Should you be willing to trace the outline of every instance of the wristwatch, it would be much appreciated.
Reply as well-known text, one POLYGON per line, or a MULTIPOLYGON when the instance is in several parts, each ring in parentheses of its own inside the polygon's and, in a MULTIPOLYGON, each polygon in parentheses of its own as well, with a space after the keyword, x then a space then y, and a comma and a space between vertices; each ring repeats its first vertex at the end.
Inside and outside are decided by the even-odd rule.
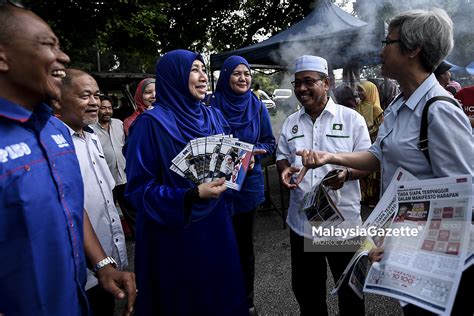
POLYGON ((114 259, 111 257, 109 256, 101 260, 94 266, 92 271, 95 274, 101 269, 110 264, 114 265, 117 269, 118 265, 114 259))
POLYGON ((344 180, 344 182, 349 181, 347 180, 352 180, 352 170, 350 168, 346 168, 346 176, 344 180))

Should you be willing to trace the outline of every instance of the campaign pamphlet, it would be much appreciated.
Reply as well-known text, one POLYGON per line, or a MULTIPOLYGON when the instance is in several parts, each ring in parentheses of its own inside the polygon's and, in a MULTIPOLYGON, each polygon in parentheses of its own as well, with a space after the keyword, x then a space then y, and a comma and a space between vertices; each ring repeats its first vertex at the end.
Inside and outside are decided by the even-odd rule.
POLYGON ((171 170, 197 184, 208 182, 224 177, 226 186, 229 188, 239 191, 244 181, 252 158, 254 145, 239 140, 228 135, 214 135, 207 137, 199 138, 191 140, 185 147, 172 161, 171 170))
POLYGON ((185 147, 172 161, 172 165, 171 170, 181 175, 190 180, 195 184, 199 184, 197 172, 196 171, 194 157, 192 152, 191 145, 188 143, 185 147), (180 173, 176 171, 179 169, 180 173), (172 167, 175 166, 176 168, 172 167))
POLYGON ((219 156, 223 157, 219 169, 219 177, 225 177, 227 187, 240 191, 240 189, 244 181, 252 156, 254 146, 251 144, 243 142, 235 138, 228 137, 230 138, 223 138, 219 156))

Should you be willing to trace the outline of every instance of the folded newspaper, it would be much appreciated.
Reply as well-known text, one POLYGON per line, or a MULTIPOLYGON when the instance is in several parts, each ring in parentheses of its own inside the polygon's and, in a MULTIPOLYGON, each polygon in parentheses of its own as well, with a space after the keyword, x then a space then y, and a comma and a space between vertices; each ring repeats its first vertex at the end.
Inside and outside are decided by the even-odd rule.
POLYGON ((225 178, 225 183, 228 188, 240 191, 245 178, 252 158, 254 145, 242 141, 229 135, 215 135, 207 137, 199 138, 191 140, 185 147, 172 161, 171 170, 196 184, 207 182, 223 177, 225 178))
POLYGON ((399 167, 382 198, 363 225, 365 229, 379 232, 381 228, 384 233, 367 237, 364 245, 353 257, 338 281, 332 293, 336 293, 345 279, 358 296, 362 298, 363 292, 385 295, 399 299, 402 305, 410 303, 435 313, 445 315, 450 314, 462 272, 472 264, 473 250, 472 223, 472 196, 473 188, 470 175, 423 180, 418 180, 404 169, 399 167), (371 248, 384 246, 385 250, 383 259, 375 265, 369 265, 367 256, 371 248), (418 233, 413 235, 395 234, 404 230, 418 233))
MULTIPOLYGON (((324 228, 332 226, 336 226, 343 222, 344 218, 333 199, 337 197, 337 193, 335 193, 326 186, 327 182, 336 177, 337 177, 338 173, 342 172, 342 169, 334 169, 327 174, 322 180, 321 183, 315 186, 308 192, 304 194, 301 211, 305 212, 308 220, 310 221, 313 227, 322 227, 324 228)), ((313 231, 317 234, 316 230, 313 231)))
POLYGON ((466 259, 472 252, 469 248, 472 214, 472 178, 469 174, 451 177, 400 182, 395 190, 396 204, 396 214, 390 226, 393 231, 411 230, 419 232, 415 235, 409 236, 401 234, 397 236, 393 235, 385 238, 385 253, 377 268, 371 267, 368 273, 364 286, 364 292, 386 295, 420 307, 437 314, 449 315, 451 311, 459 284, 462 272, 466 267, 466 259))
MULTIPOLYGON (((380 247, 384 245, 384 234, 379 234, 373 237, 367 236, 359 250, 356 252, 337 282, 334 289, 330 294, 336 294, 342 284, 348 277, 348 284, 362 300, 363 294, 363 288, 369 267, 368 260, 368 252, 374 247, 380 247)), ((391 224, 396 214, 396 198, 395 193, 397 184, 401 181, 417 180, 412 174, 402 168, 398 168, 395 173, 388 187, 378 203, 364 223, 362 227, 367 230, 372 229, 376 230, 381 229, 386 230, 391 224)))

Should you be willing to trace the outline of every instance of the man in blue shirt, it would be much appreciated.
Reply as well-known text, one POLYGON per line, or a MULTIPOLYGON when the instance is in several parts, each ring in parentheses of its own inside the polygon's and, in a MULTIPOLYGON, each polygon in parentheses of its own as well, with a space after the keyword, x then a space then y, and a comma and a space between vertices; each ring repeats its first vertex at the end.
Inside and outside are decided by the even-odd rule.
POLYGON ((66 64, 71 60, 60 50, 57 37, 43 20, 30 11, 18 7, 8 2, 0 4, 0 251, 0 314, 11 315, 84 315, 88 313, 88 305, 84 290, 86 278, 86 256, 91 267, 95 267, 100 284, 118 298, 125 298, 125 293, 120 288, 126 290, 129 300, 128 310, 132 309, 136 294, 134 277, 132 273, 118 271, 109 263, 93 231, 88 218, 83 212, 83 195, 82 180, 72 140, 65 126, 51 115, 51 109, 44 101, 59 100, 66 64))

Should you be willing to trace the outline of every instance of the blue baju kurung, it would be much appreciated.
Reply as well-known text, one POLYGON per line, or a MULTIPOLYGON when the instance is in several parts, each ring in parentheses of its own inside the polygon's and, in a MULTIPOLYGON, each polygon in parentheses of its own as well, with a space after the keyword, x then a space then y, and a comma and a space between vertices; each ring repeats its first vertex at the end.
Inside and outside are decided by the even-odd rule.
POLYGON ((154 109, 141 114, 132 126, 126 152, 128 181, 125 195, 137 211, 135 272, 139 291, 136 304, 136 315, 248 315, 244 291, 244 284, 230 213, 223 195, 218 199, 201 200, 192 204, 190 209, 185 207, 184 198, 186 191, 194 187, 191 182, 170 170, 172 160, 192 138, 229 132, 227 124, 219 111, 207 107, 198 102, 189 93, 180 93, 187 90, 187 82, 192 62, 201 56, 190 52, 180 50, 166 54, 157 65, 157 102, 154 109))

